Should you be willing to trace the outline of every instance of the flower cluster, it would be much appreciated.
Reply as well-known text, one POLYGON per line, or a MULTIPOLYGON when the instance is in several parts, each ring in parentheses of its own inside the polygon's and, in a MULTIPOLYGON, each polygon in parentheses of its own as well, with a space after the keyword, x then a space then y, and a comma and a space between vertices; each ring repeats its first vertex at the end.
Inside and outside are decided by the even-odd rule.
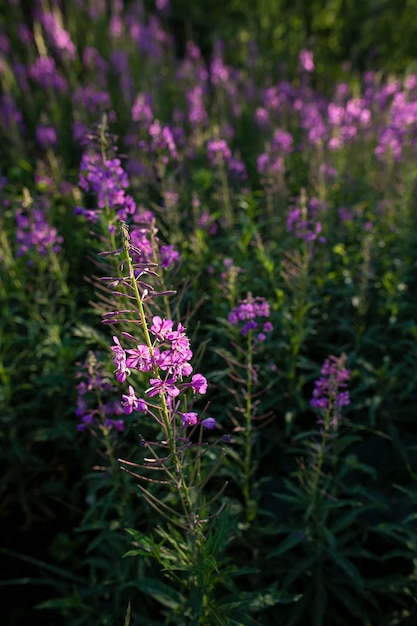
POLYGON ((176 161, 178 158, 177 148, 172 129, 167 125, 163 125, 159 120, 155 119, 150 125, 148 131, 150 138, 149 148, 151 151, 161 155, 162 164, 167 165, 170 160, 176 161))
POLYGON ((321 211, 328 207, 320 202, 315 198, 313 198, 306 204, 301 201, 299 205, 295 205, 290 206, 287 221, 287 231, 294 233, 297 238, 302 240, 309 244, 317 240, 319 243, 325 243, 326 239, 322 234, 322 223, 318 218, 321 211))
MULTIPOLYGON (((154 316, 149 331, 154 338, 151 347, 145 344, 137 343, 134 349, 124 349, 116 336, 113 337, 114 343, 111 348, 116 369, 115 374, 118 381, 124 383, 133 370, 151 373, 150 386, 145 392, 150 399, 156 396, 163 396, 166 403, 170 410, 178 411, 178 407, 174 406, 175 400, 180 394, 192 388, 193 393, 205 395, 207 389, 207 380, 199 373, 192 375, 193 368, 190 362, 193 354, 190 348, 190 343, 181 322, 174 329, 174 321, 167 319, 163 319, 159 316, 154 316), (183 380, 191 376, 190 381, 183 380)), ((123 404, 126 412, 130 413, 134 410, 151 412, 150 405, 143 400, 136 397, 133 386, 129 386, 129 395, 123 395, 123 404)), ((182 422, 184 427, 197 424, 197 413, 182 413, 182 422)), ((215 428, 215 421, 211 418, 207 418, 200 423, 206 428, 215 428)), ((131 339, 137 341, 133 336, 123 333, 131 339)))
POLYGON ((36 138, 40 146, 45 149, 53 147, 56 148, 58 143, 58 139, 56 131, 54 127, 50 125, 39 125, 36 129, 36 138))
MULTIPOLYGON (((135 262, 149 262, 151 263, 155 261, 154 252, 158 247, 159 242, 158 235, 158 230, 155 226, 155 217, 151 211, 138 211, 133 217, 134 222, 131 227, 130 232, 130 238, 132 245, 131 253, 135 262)), ((167 269, 179 260, 179 253, 171 243, 170 245, 163 245, 159 246, 159 253, 156 257, 163 269, 167 269)))
MULTIPOLYGON (((77 386, 78 397, 75 414, 80 420, 76 430, 80 432, 91 429, 114 429, 120 432, 125 431, 125 423, 122 417, 123 409, 119 401, 114 399, 117 389, 112 382, 111 375, 95 353, 90 351, 85 362, 78 364, 79 370, 75 376, 80 381, 77 386)), ((125 409, 125 414, 132 412, 125 409)))
POLYGON ((247 178, 246 166, 241 159, 232 155, 232 152, 225 139, 220 139, 218 140, 210 140, 207 144, 207 153, 210 164, 215 167, 220 167, 224 164, 228 169, 231 174, 243 180, 247 178))
POLYGON ((126 193, 126 189, 129 185, 128 177, 121 165, 120 159, 116 157, 112 158, 103 158, 96 151, 92 152, 88 151, 83 155, 81 164, 79 182, 80 187, 85 191, 92 191, 97 197, 98 210, 90 210, 80 207, 76 207, 76 213, 83 216, 89 221, 97 221, 99 212, 107 207, 115 211, 119 219, 126 220, 128 216, 135 213, 136 205, 132 197, 126 193))
POLYGON ((17 128, 23 135, 25 128, 25 126, 22 113, 16 103, 15 98, 10 94, 4 93, 0 95, 0 118, 2 121, 3 128, 10 132, 17 128))
POLYGON ((131 111, 131 117, 134 122, 139 122, 145 125, 145 127, 149 127, 153 120, 154 116, 152 109, 152 97, 149 93, 141 92, 137 96, 132 106, 131 111))
POLYGON ((270 317, 269 305, 265 298, 261 297, 254 297, 249 293, 247 298, 241 301, 239 305, 231 310, 228 316, 228 320, 232 325, 239 326, 242 321, 244 323, 239 332, 245 336, 251 331, 257 331, 257 341, 264 341, 266 338, 266 333, 273 331, 273 325, 269 322, 263 322, 256 318, 270 317))
POLYGON ((350 404, 349 391, 345 390, 350 377, 350 371, 345 368, 347 356, 343 354, 339 358, 331 354, 325 361, 321 370, 321 377, 315 381, 313 394, 310 402, 311 406, 318 409, 322 412, 332 411, 333 415, 332 424, 336 428, 340 413, 341 408, 350 404))
POLYGON ((208 125, 209 119, 204 103, 204 88, 200 85, 195 85, 187 90, 186 97, 188 109, 188 117, 191 127, 204 127, 208 125))
POLYGON ((58 234, 56 228, 51 226, 48 222, 43 208, 31 208, 30 212, 26 212, 20 208, 15 211, 17 227, 17 238, 18 250, 17 255, 21 256, 27 253, 31 249, 36 250, 40 255, 45 256, 50 252, 57 253, 61 250, 61 246, 63 242, 63 237, 58 234))
POLYGON ((174 247, 171 243, 170 245, 162 246, 160 248, 161 257, 162 261, 162 268, 166 269, 173 263, 177 262, 179 259, 179 252, 174 249, 174 247))
POLYGON ((300 68, 306 72, 310 73, 314 71, 315 67, 313 55, 312 51, 306 49, 302 49, 299 54, 299 64, 300 68))
POLYGON ((38 57, 33 65, 29 69, 29 75, 34 81, 38 82, 40 87, 45 90, 50 89, 59 92, 67 90, 67 81, 59 73, 56 67, 56 64, 54 59, 50 57, 38 57))
POLYGON ((111 99, 110 95, 107 91, 99 90, 90 85, 86 86, 81 86, 76 89, 73 94, 72 99, 74 106, 87 111, 93 115, 97 116, 104 111, 111 109, 111 99))
POLYGON ((68 31, 64 29, 58 20, 55 14, 50 12, 41 13, 41 21, 51 47, 59 54, 61 54, 71 60, 76 59, 76 49, 74 44, 68 31))

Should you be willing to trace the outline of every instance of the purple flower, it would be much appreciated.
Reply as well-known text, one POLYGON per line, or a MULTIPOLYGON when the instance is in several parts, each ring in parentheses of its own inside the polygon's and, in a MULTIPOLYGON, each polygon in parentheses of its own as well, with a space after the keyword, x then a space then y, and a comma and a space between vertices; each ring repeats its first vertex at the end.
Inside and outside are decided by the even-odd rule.
POLYGON ((170 0, 156 0, 155 4, 158 11, 165 12, 163 11, 168 11, 170 8, 170 0))
POLYGON ((176 378, 172 378, 164 380, 158 379, 150 379, 151 387, 145 391, 151 397, 157 395, 168 394, 168 396, 175 397, 179 395, 181 391, 175 386, 176 378))
POLYGON ((194 392, 199 393, 203 395, 206 394, 207 390, 207 382, 206 378, 202 375, 198 373, 198 374, 193 375, 192 379, 189 385, 193 390, 194 392))
POLYGON ((134 214, 137 209, 132 197, 126 194, 125 190, 129 185, 127 174, 122 168, 120 159, 116 158, 104 158, 96 152, 88 152, 83 155, 80 170, 79 185, 85 191, 92 191, 97 197, 98 208, 102 210, 108 207, 114 210, 119 218, 123 220, 127 220, 128 216, 134 214))
POLYGON ((137 96, 131 109, 131 117, 134 122, 140 122, 144 124, 147 129, 154 118, 154 115, 152 109, 152 98, 150 94, 146 93, 139 93, 137 96))
POLYGON ((53 126, 49 126, 39 125, 36 130, 36 138, 41 147, 44 148, 56 147, 58 142, 57 134, 53 126))
POLYGON ((152 325, 150 331, 156 336, 159 341, 163 341, 170 337, 172 332, 173 326, 173 320, 167 320, 163 319, 159 316, 154 316, 152 320, 152 325))
POLYGON ((198 418, 197 413, 193 412, 187 412, 189 413, 184 413, 182 414, 182 418, 183 426, 186 427, 195 426, 193 425, 197 424, 198 418))
POLYGON ((338 394, 337 398, 336 403, 339 408, 350 404, 350 400, 349 393, 350 392, 346 391, 338 394))
POLYGON ((258 325, 257 324, 255 320, 250 321, 240 328, 240 334, 241 334, 246 337, 250 331, 255 330, 256 330, 258 325))
POLYGON ((321 235, 322 229, 322 224, 318 219, 320 212, 326 209, 327 205, 319 203, 316 198, 313 198, 306 204, 302 202, 297 206, 290 206, 287 221, 287 232, 293 232, 298 239, 303 239, 307 244, 317 240, 321 243, 326 243, 326 238, 321 235))
POLYGON ((120 382, 124 382, 129 374, 130 376, 130 371, 127 366, 126 361, 126 352, 122 347, 119 340, 116 336, 112 336, 115 343, 116 344, 110 347, 114 354, 113 360, 117 367, 116 372, 116 379, 120 382))
MULTIPOLYGON (((257 317, 269 317, 270 313, 268 303, 264 297, 253 297, 249 292, 247 299, 240 301, 242 302, 229 313, 228 318, 230 324, 237 325, 242 321, 253 321, 257 317)), ((248 330, 256 328, 256 325, 248 328, 248 330)))
POLYGON ((293 150, 293 139, 290 133, 279 128, 275 130, 272 140, 272 148, 277 151, 284 155, 289 155, 293 150))
POLYGON ((321 371, 321 376, 314 384, 314 388, 310 404, 321 411, 332 411, 332 423, 336 429, 339 417, 341 408, 350 404, 349 391, 342 391, 346 387, 350 377, 350 371, 345 368, 346 359, 346 355, 342 355, 338 357, 330 355, 323 364, 321 371))
POLYGON ((29 68, 29 74, 32 79, 38 82, 43 89, 48 89, 50 88, 56 91, 65 91, 67 87, 67 82, 57 71, 54 59, 50 57, 37 57, 34 64, 29 68))
POLYGON ((207 146, 208 158, 210 162, 213 166, 220 166, 223 162, 226 163, 228 162, 232 155, 231 151, 227 143, 223 138, 219 140, 212 140, 208 141, 207 146))
POLYGON ((168 245, 166 246, 161 246, 160 249, 162 261, 162 267, 165 269, 169 267, 174 262, 178 261, 179 257, 179 252, 174 249, 173 245, 168 245))
POLYGON ((69 59, 74 60, 76 56, 76 49, 74 44, 71 39, 69 32, 64 29, 58 20, 57 16, 54 13, 46 12, 41 14, 41 22, 44 27, 46 34, 50 44, 57 52, 61 53, 69 59))
POLYGON ((131 414, 133 410, 140 412, 145 411, 147 407, 145 402, 142 400, 137 398, 135 394, 134 388, 129 384, 129 395, 123 394, 122 397, 122 405, 124 408, 124 413, 127 415, 131 414))
POLYGON ((9 93, 0 94, 0 122, 2 129, 9 132, 12 131, 24 132, 24 124, 22 112, 19 109, 13 96, 9 93))
POLYGON ((114 428, 120 432, 123 432, 125 429, 125 424, 123 420, 115 420, 110 418, 106 418, 104 421, 104 426, 106 426, 106 428, 110 429, 114 428))
POLYGON ((211 430, 215 429, 217 426, 216 420, 214 418, 210 417, 206 418, 201 421, 202 426, 206 429, 211 430))
POLYGON ((29 215, 21 209, 17 209, 15 213, 17 228, 18 257, 26 254, 32 249, 45 257, 49 252, 58 253, 61 249, 63 238, 57 234, 57 230, 48 224, 44 210, 40 208, 32 208, 29 215))
POLYGON ((150 371, 153 368, 155 355, 157 357, 157 349, 154 350, 154 358, 152 358, 149 347, 144 344, 139 344, 136 349, 130 349, 126 350, 126 354, 130 355, 126 359, 126 363, 127 367, 138 370, 144 372, 150 371))
POLYGON ((80 368, 76 375, 77 379, 81 379, 76 388, 78 392, 77 407, 75 413, 81 420, 76 430, 83 431, 88 428, 100 430, 104 424, 110 428, 114 427, 118 431, 124 430, 124 423, 122 419, 113 419, 119 416, 123 413, 123 409, 121 405, 117 400, 113 400, 114 395, 118 390, 111 382, 109 373, 104 365, 100 361, 98 355, 90 351, 84 364, 78 364, 80 368))
POLYGON ((93 115, 97 116, 104 111, 111 109, 111 103, 110 94, 106 91, 99 91, 89 84, 88 86, 79 86, 74 92, 72 98, 73 104, 77 107, 81 107, 93 115))
POLYGON ((178 153, 172 130, 169 126, 163 125, 156 118, 150 125, 148 129, 149 136, 151 137, 150 147, 152 151, 158 154, 163 153, 161 154, 162 162, 166 165, 169 161, 169 159, 176 160, 178 159, 178 153))
POLYGON ((258 107, 255 112, 255 122, 260 126, 267 126, 270 120, 270 115, 268 111, 268 110, 263 107, 258 107))
POLYGON ((307 72, 312 72, 315 68, 313 56, 313 52, 305 49, 300 51, 299 56, 299 64, 301 68, 307 72))
POLYGON ((200 126, 207 126, 209 121, 208 115, 204 105, 203 97, 204 95, 203 85, 195 85, 187 90, 186 97, 188 108, 188 115, 190 124, 193 128, 200 126))

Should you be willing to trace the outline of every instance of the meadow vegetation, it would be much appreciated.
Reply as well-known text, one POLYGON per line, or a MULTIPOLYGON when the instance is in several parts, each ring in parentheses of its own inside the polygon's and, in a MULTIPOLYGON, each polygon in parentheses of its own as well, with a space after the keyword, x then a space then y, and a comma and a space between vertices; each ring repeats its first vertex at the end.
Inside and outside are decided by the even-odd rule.
POLYGON ((416 520, 417 486, 417 284, 417 73, 412 47, 414 2, 361 2, 354 8, 343 2, 265 0, 255 3, 170 1, 12 1, 0 11, 0 352, 1 566, 2 611, 8 626, 42 623, 51 626, 175 625, 180 626, 413 626, 417 619, 416 520))

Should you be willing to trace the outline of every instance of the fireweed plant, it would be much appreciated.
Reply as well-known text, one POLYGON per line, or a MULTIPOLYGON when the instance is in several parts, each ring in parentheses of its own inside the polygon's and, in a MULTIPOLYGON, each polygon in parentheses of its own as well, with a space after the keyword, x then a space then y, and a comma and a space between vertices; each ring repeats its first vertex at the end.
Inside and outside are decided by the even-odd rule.
MULTIPOLYGON (((112 254, 120 255, 127 274, 113 281, 119 289, 123 289, 136 311, 143 342, 135 335, 122 331, 123 343, 136 347, 124 348, 116 335, 112 349, 116 380, 129 385, 121 403, 125 414, 139 413, 157 427, 154 440, 142 438, 143 459, 138 462, 120 458, 121 469, 138 479, 138 487, 145 500, 166 524, 166 528, 159 526, 150 536, 129 528, 134 547, 126 556, 154 558, 173 586, 167 587, 156 580, 149 580, 138 586, 172 609, 166 616, 166 623, 176 623, 179 617, 191 625, 232 624, 230 611, 245 624, 255 623, 226 598, 219 602, 217 587, 224 587, 241 598, 242 607, 249 603, 232 582, 235 571, 229 567, 224 571, 220 559, 224 543, 230 541, 234 533, 226 523, 227 517, 219 500, 228 483, 223 484, 217 492, 207 498, 204 487, 213 479, 224 455, 224 445, 231 441, 228 435, 207 442, 204 433, 217 430, 216 419, 206 415, 207 407, 195 409, 194 402, 207 392, 207 380, 202 374, 193 372, 190 342, 182 325, 156 315, 149 320, 153 299, 163 294, 153 290, 149 280, 155 273, 155 269, 141 259, 141 250, 131 243, 128 226, 121 222, 122 247, 112 254), (136 371, 145 373, 150 382, 142 397, 138 397, 133 383, 136 371), (160 599, 164 592, 169 600, 160 599)), ((267 302, 256 299, 246 307, 250 307, 245 319, 268 315, 267 302)), ((249 507, 250 451, 246 443, 244 469, 247 482, 244 496, 249 507)), ((105 322, 117 321, 117 311, 105 314, 105 322)), ((279 595, 273 593, 265 605, 281 601, 279 595)), ((242 302, 240 318, 246 306, 242 302)), ((265 337, 259 332, 258 341, 265 337)))
MULTIPOLYGON (((285 528, 286 536, 285 540, 269 554, 267 558, 281 558, 285 563, 285 554, 291 546, 298 546, 303 550, 313 572, 313 580, 309 582, 304 580, 301 585, 304 591, 299 605, 289 619, 289 623, 295 624, 305 619, 305 595, 313 595, 315 609, 310 618, 314 624, 322 624, 327 610, 327 593, 331 593, 331 586, 326 583, 326 576, 340 568, 345 569, 351 568, 351 573, 355 574, 355 567, 350 560, 351 555, 343 553, 343 548, 337 548, 332 533, 345 528, 343 517, 333 517, 339 508, 348 519, 354 519, 367 508, 343 493, 344 486, 340 483, 343 472, 338 471, 338 467, 343 461, 343 453, 348 446, 352 444, 352 436, 341 435, 340 431, 343 427, 342 412, 350 403, 350 399, 347 384, 350 378, 350 371, 345 368, 347 357, 344 353, 339 357, 331 355, 326 359, 321 369, 321 377, 315 381, 310 405, 317 413, 316 429, 300 435, 302 457, 298 457, 299 470, 297 474, 299 484, 287 482, 288 491, 277 498, 293 502, 299 514, 294 520, 296 528, 289 531, 290 526, 285 528)), ((301 573, 295 569, 286 574, 282 584, 295 590, 294 585, 301 573)), ((338 590, 337 582, 333 586, 337 596, 338 590)))
POLYGON ((0 3, 0 285, 1 377, 0 458, 4 467, 0 512, 3 542, 0 577, 7 583, 6 622, 12 626, 33 624, 32 605, 44 608, 47 624, 114 626, 124 617, 131 596, 130 624, 191 621, 184 613, 187 597, 215 623, 312 624, 319 626, 412 626, 416 623, 415 414, 417 365, 415 309, 416 231, 417 78, 412 56, 401 56, 406 35, 393 48, 381 34, 391 23, 400 24, 394 32, 409 33, 413 22, 395 0, 386 0, 380 16, 366 0, 338 14, 337 3, 258 3, 134 2, 16 0, 0 3), (159 376, 130 363, 125 381, 115 378, 109 339, 129 358, 146 344, 137 305, 126 279, 127 259, 95 253, 119 248, 119 219, 129 223, 130 257, 150 270, 138 280, 150 284, 143 304, 155 355, 167 354, 166 370, 158 366, 159 376), (172 340, 152 334, 153 318, 174 322, 168 333, 185 333, 194 349, 191 364, 210 381, 205 395, 189 387, 194 371, 164 389, 171 435, 193 506, 189 507, 175 472, 158 383, 172 377, 172 340), (309 404, 326 355, 348 353, 348 363, 331 360, 329 368, 349 368, 349 406, 340 406, 340 416, 309 404), (226 318, 247 292, 265 297, 273 313, 274 332, 258 343, 256 328, 245 337, 226 318), (273 585, 303 597, 299 602, 262 610, 277 598, 273 585), (190 523, 190 511, 200 515, 202 544, 195 552, 190 523), (136 530, 137 558, 119 558, 129 548, 125 527, 136 530), (363 58, 360 52, 374 33, 377 58, 363 58), (352 23, 367 35, 352 42, 352 23), (214 416, 218 428, 205 429, 201 422, 214 416), (226 479, 230 482, 221 496, 210 505, 226 479), (203 572, 210 584, 196 585, 203 572), (249 340, 252 346, 252 367, 248 366, 249 340), (225 448, 225 459, 210 477, 225 448), (135 481, 147 490, 150 506, 135 481), (232 585, 238 569, 240 591, 232 585), (232 442, 218 441, 228 432, 232 442), (395 64, 402 74, 388 73, 395 64))
MULTIPOLYGON (((285 480, 285 490, 275 494, 280 503, 291 503, 291 511, 286 522, 273 529, 269 528, 265 533, 279 536, 284 533, 284 539, 268 553, 266 558, 275 560, 277 575, 282 576, 282 587, 294 593, 302 591, 302 597, 293 610, 283 613, 287 623, 293 625, 305 623, 306 615, 312 624, 338 623, 338 608, 349 606, 352 615, 366 623, 368 611, 375 601, 374 592, 384 593, 385 582, 381 579, 366 580, 361 571, 365 562, 374 558, 368 547, 368 535, 384 532, 382 523, 380 529, 372 524, 372 515, 383 513, 383 504, 377 503, 360 481, 373 474, 374 468, 360 461, 352 450, 360 438, 359 429, 343 415, 351 402, 348 386, 352 372, 346 368, 347 354, 338 357, 331 354, 322 365, 320 378, 315 380, 310 404, 317 416, 316 427, 297 435, 295 439, 299 442, 297 462, 298 468, 294 473, 295 481, 285 480), (287 554, 294 549, 298 551, 300 566, 286 570, 287 554)), ((407 531, 394 524, 386 533, 404 546, 411 538, 407 531)), ((410 597, 412 585, 403 589, 403 597, 398 599, 400 607, 410 597)), ((393 557, 388 553, 387 560, 393 557)))
POLYGON ((350 376, 350 371, 345 368, 347 356, 343 354, 340 358, 331 355, 325 362, 321 370, 321 377, 315 381, 313 395, 310 403, 318 412, 318 424, 320 428, 319 441, 313 443, 313 454, 310 460, 314 477, 311 489, 312 512, 306 515, 312 515, 316 522, 318 529, 317 516, 320 509, 318 502, 320 495, 326 495, 326 488, 320 485, 325 477, 323 468, 326 458, 330 456, 331 464, 335 463, 337 459, 332 458, 331 440, 332 436, 336 436, 341 423, 342 409, 350 404, 349 393, 346 389, 350 376), (314 444, 317 447, 314 460, 314 444))
POLYGON ((258 415, 259 404, 258 400, 262 390, 259 379, 258 368, 254 360, 268 335, 273 329, 273 325, 269 320, 270 312, 268 303, 265 298, 252 296, 250 292, 246 299, 240 301, 238 305, 232 309, 228 315, 228 322, 238 330, 239 338, 234 340, 233 345, 236 351, 234 357, 229 353, 223 353, 229 368, 228 376, 231 383, 228 388, 233 394, 236 404, 232 418, 236 435, 236 442, 241 442, 241 447, 234 455, 234 462, 238 465, 240 472, 237 481, 241 486, 244 504, 244 515, 246 523, 251 523, 256 518, 258 502, 253 493, 253 477, 257 468, 257 462, 253 455, 256 435, 256 431, 267 421, 269 415, 258 415))

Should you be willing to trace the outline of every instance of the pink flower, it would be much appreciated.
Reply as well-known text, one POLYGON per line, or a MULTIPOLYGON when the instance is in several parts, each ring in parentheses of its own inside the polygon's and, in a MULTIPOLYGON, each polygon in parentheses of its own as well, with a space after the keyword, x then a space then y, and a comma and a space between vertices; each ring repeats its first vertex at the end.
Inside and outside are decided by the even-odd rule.
POLYGON ((190 413, 184 413, 182 414, 182 418, 183 426, 186 427, 193 426, 197 423, 198 419, 197 417, 197 413, 193 412, 188 412, 190 413))
POLYGON ((312 72, 315 68, 313 56, 313 52, 309 50, 301 50, 299 54, 299 64, 301 68, 307 72, 312 72))
POLYGON ((179 395, 180 391, 175 385, 176 379, 166 379, 165 381, 160 379, 150 379, 151 387, 145 391, 151 397, 152 397, 158 394, 161 395, 165 393, 172 397, 175 397, 179 395))
POLYGON ((146 411, 146 403, 142 400, 137 398, 134 391, 133 387, 129 384, 129 395, 123 394, 122 397, 122 405, 124 408, 124 413, 127 415, 131 414, 133 410, 140 412, 146 411))
POLYGON ((122 347, 117 337, 113 335, 113 339, 116 344, 110 347, 114 354, 113 360, 117 367, 116 372, 116 379, 120 382, 125 382, 128 375, 130 375, 130 371, 127 366, 126 361, 126 352, 122 347))
POLYGON ((207 391, 207 381, 205 377, 200 374, 195 374, 192 378, 190 385, 194 391, 194 392, 202 394, 205 394, 207 391))
POLYGON ((154 316, 152 321, 153 321, 150 331, 161 341, 165 340, 172 330, 173 326, 173 320, 167 320, 163 319, 159 316, 154 316))

